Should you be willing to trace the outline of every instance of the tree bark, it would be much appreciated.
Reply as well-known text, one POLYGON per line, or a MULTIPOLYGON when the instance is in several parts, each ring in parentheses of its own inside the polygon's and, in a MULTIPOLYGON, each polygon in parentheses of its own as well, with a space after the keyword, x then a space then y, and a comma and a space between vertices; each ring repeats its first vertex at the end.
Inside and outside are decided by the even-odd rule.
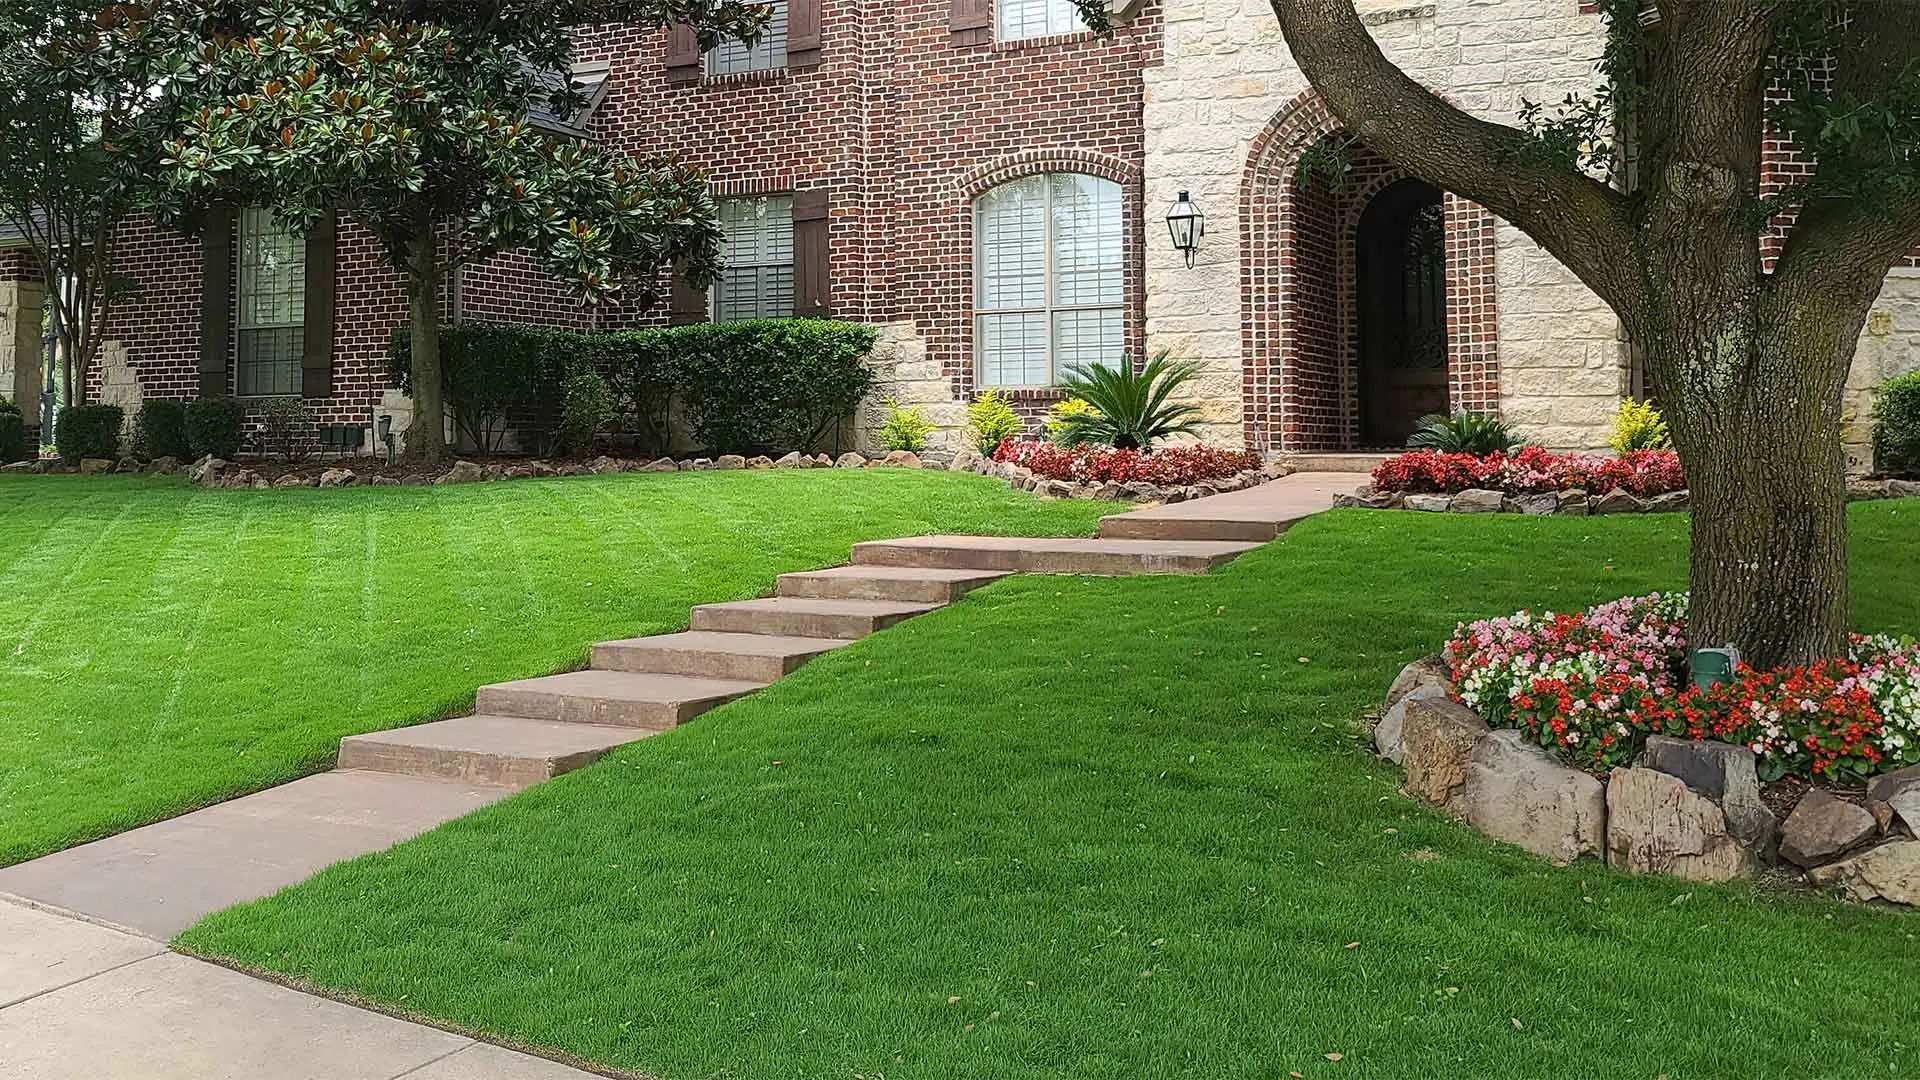
POLYGON ((444 464, 452 458, 445 436, 445 408, 441 359, 439 290, 441 279, 433 231, 429 228, 418 231, 409 243, 407 272, 408 280, 410 336, 410 365, 413 394, 413 419, 405 434, 405 456, 412 461, 433 465, 444 464))

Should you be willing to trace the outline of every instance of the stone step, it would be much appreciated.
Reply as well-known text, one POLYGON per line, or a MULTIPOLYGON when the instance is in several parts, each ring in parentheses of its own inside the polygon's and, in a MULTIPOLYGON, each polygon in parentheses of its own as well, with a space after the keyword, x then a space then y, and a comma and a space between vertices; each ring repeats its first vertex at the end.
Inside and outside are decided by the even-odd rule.
POLYGON ((487 715, 476 715, 342 739, 338 768, 434 778, 505 787, 526 787, 594 762, 615 747, 646 737, 653 732, 633 728, 487 715))
POLYGON ((945 604, 954 601, 966 592, 1009 575, 1002 571, 891 566, 844 566, 826 570, 780 575, 778 592, 781 597, 880 600, 926 604, 945 604))
POLYGON ((764 687, 762 681, 700 678, 683 675, 590 670, 484 686, 477 694, 476 713, 489 715, 635 728, 657 731, 677 726, 710 709, 764 687))
POLYGON ((935 609, 938 605, 905 603, 893 601, 778 597, 695 607, 692 611, 691 626, 692 630, 857 640, 904 620, 935 609))
POLYGON ((598 670, 664 674, 770 683, 795 670, 817 656, 851 643, 840 639, 756 634, 697 631, 609 642, 594 645, 592 666, 598 670))
POLYGON ((1397 455, 1402 451, 1361 451, 1355 452, 1305 453, 1283 455, 1282 461, 1294 467, 1299 472, 1368 473, 1381 463, 1397 455))
POLYGON ((1203 574, 1260 545, 1252 542, 1200 541, 1157 541, 1101 539, 1043 539, 958 536, 930 536, 856 544, 853 549, 853 563, 863 566, 899 566, 989 570, 1012 573, 1069 574, 1096 576, 1124 576, 1144 574, 1203 574))
POLYGON ((1264 543, 1275 539, 1291 522, 1223 517, 1158 517, 1129 513, 1100 518, 1099 534, 1102 539, 1118 539, 1172 541, 1218 541, 1264 543))

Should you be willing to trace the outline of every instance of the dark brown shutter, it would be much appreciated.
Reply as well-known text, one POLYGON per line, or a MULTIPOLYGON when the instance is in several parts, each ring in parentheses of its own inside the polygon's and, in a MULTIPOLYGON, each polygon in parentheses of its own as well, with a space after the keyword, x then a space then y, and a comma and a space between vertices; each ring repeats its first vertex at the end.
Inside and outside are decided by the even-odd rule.
POLYGON ((787 58, 788 67, 794 69, 818 66, 821 62, 822 39, 821 18, 821 0, 788 0, 788 35, 787 58))
POLYGON ((669 309, 669 323, 676 326, 707 322, 709 318, 707 291, 692 288, 679 273, 675 272, 672 278, 669 309))
POLYGON ((953 45, 973 45, 990 44, 993 39, 993 17, 992 0, 952 0, 950 24, 953 45))
POLYGON ((795 314, 803 317, 824 318, 830 315, 829 241, 830 216, 828 188, 797 189, 793 195, 794 261, 794 288, 795 314))
POLYGON ((702 54, 695 31, 689 24, 675 24, 668 29, 665 64, 667 78, 670 83, 691 83, 700 81, 702 73, 702 54))
POLYGON ((302 371, 302 396, 308 398, 326 398, 332 395, 335 319, 337 230, 335 215, 329 212, 316 221, 305 242, 304 345, 302 371))
POLYGON ((229 392, 228 359, 232 344, 232 322, 233 296, 232 279, 235 215, 232 209, 217 207, 207 212, 201 231, 203 267, 200 310, 201 338, 199 373, 199 392, 202 397, 224 396, 229 392))

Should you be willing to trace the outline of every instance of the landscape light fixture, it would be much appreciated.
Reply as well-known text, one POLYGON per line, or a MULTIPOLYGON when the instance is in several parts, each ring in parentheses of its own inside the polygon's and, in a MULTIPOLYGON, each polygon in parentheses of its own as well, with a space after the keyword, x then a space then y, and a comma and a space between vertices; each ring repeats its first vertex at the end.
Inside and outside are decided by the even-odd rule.
POLYGON ((1186 266, 1191 269, 1195 264, 1199 242, 1205 235, 1205 214, 1192 202, 1189 191, 1181 190, 1177 200, 1166 214, 1166 218, 1174 248, 1183 254, 1186 266))

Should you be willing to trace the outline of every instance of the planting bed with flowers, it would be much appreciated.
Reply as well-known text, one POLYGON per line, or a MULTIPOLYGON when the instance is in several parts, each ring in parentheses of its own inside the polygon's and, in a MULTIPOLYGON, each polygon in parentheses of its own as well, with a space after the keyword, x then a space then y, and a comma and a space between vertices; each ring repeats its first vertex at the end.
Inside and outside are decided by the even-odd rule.
POLYGON ((1375 491, 1408 494, 1452 494, 1473 489, 1491 490, 1514 496, 1576 490, 1599 496, 1620 489, 1641 496, 1657 496, 1686 489, 1686 479, 1677 454, 1671 450, 1637 450, 1618 456, 1598 454, 1556 453, 1537 447, 1527 447, 1514 452, 1479 455, 1428 450, 1412 451, 1389 459, 1372 470, 1375 491))
POLYGON ((1848 655, 1803 666, 1761 671, 1742 665, 1731 682, 1703 691, 1688 683, 1685 594, 1651 595, 1613 601, 1576 614, 1527 612, 1461 625, 1443 652, 1459 700, 1495 726, 1517 728, 1581 766, 1600 772, 1629 763, 1651 735, 1732 743, 1752 749, 1764 781, 1792 774, 1811 780, 1855 785, 1876 774, 1920 764, 1920 645, 1883 636, 1855 635, 1848 655))
POLYGON ((1086 483, 1122 483, 1141 482, 1159 485, 1190 485, 1224 478, 1261 466, 1259 455, 1246 451, 1231 451, 1204 444, 1168 446, 1149 451, 1086 444, 1069 446, 1047 441, 1008 439, 997 448, 993 460, 1026 468, 1041 478, 1086 483))

